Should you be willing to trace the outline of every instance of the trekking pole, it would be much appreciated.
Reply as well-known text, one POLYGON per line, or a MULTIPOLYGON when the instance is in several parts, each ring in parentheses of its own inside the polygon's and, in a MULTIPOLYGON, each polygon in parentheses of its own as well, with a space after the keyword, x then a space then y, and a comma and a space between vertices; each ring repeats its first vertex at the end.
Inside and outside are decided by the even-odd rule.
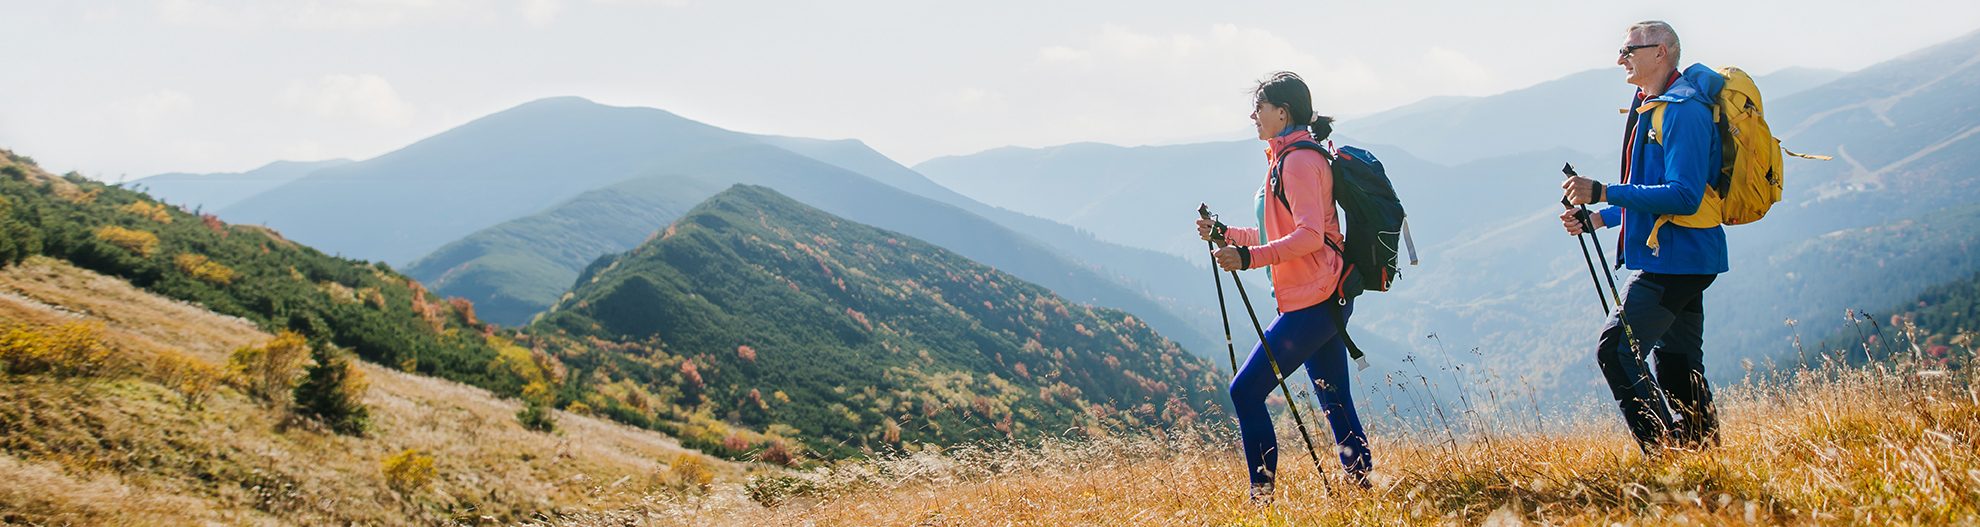
MULTIPOLYGON (((1587 218, 1587 212, 1583 210, 1575 215, 1583 225, 1583 233, 1576 236, 1584 256, 1584 261, 1586 265, 1598 297, 1600 308, 1606 315, 1611 307, 1608 300, 1603 294, 1601 281, 1596 275, 1597 273, 1593 259, 1590 254, 1588 236, 1591 225, 1587 218)), ((1565 196, 1560 201, 1569 211, 1574 209, 1565 196)), ((1598 238, 1596 252, 1600 252, 1599 240, 1598 238)))
MULTIPOLYGON (((1210 270, 1215 284, 1226 343, 1233 374, 1238 370, 1225 296, 1218 273, 1218 266, 1213 254, 1211 258, 1210 270)), ((1214 220, 1207 208, 1207 204, 1201 204, 1198 211, 1201 218, 1214 220)), ((1216 248, 1215 241, 1206 240, 1206 246, 1213 252, 1216 248)), ((1222 233, 1217 230, 1213 229, 1213 236, 1221 237, 1222 233)))
MULTIPOLYGON (((1229 271, 1231 276, 1253 326, 1259 337, 1259 344, 1266 356, 1273 372, 1274 378, 1286 400, 1289 412, 1314 464, 1327 493, 1332 494, 1331 481, 1325 477, 1325 471, 1317 455, 1317 451, 1297 409, 1297 403, 1284 381, 1285 377, 1271 348, 1241 280, 1236 271, 1229 271)), ((1206 205, 1201 205, 1198 211, 1201 218, 1214 220, 1210 240, 1213 246, 1220 247, 1229 246, 1224 235, 1228 227, 1215 220, 1215 216, 1209 213, 1206 205)), ((1215 263, 1213 258, 1213 274, 1215 269, 1215 263)), ((1221 280, 1218 285, 1221 291, 1221 280)), ((1232 355, 1235 363, 1233 350, 1232 355)))
MULTIPOLYGON (((1614 299, 1614 312, 1629 344, 1633 352, 1640 356, 1642 351, 1623 313, 1623 302, 1617 289, 1604 252, 1601 247, 1600 238, 1594 234, 1594 229, 1590 220, 1591 212, 1585 206, 1575 207, 1564 194, 1560 202, 1566 207, 1576 211, 1576 217, 1582 225, 1584 238, 1578 234, 1577 239, 1582 241, 1585 262, 1590 268, 1591 280, 1595 282, 1598 297, 1602 297, 1602 281, 1595 275, 1599 274, 1608 278, 1609 297, 1614 299), (1592 239, 1596 248, 1594 252, 1601 262, 1602 271, 1598 273, 1589 257, 1588 240, 1592 239)), ((1577 177, 1578 175, 1570 163, 1564 163, 1562 171, 1567 177, 1577 177)), ((1602 298, 1604 314, 1610 313, 1609 298, 1602 298)))
MULTIPOLYGON (((1584 226, 1584 232, 1588 233, 1595 243, 1597 249, 1595 253, 1600 262, 1603 276, 1607 279, 1607 283, 1610 295, 1620 307, 1621 299, 1610 266, 1606 259, 1606 253, 1601 250, 1599 238, 1593 234, 1592 224, 1589 220, 1590 211, 1584 205, 1579 208, 1577 216, 1584 226)), ((1571 177, 1579 176, 1570 163, 1566 163, 1563 168, 1564 174, 1571 177)))

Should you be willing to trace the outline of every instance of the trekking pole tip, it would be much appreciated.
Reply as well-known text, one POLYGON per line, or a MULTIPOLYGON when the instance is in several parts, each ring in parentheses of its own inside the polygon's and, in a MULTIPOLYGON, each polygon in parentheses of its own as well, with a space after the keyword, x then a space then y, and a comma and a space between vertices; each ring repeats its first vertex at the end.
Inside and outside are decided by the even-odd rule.
POLYGON ((1357 366, 1357 371, 1367 370, 1370 366, 1365 357, 1357 357, 1353 359, 1357 366))

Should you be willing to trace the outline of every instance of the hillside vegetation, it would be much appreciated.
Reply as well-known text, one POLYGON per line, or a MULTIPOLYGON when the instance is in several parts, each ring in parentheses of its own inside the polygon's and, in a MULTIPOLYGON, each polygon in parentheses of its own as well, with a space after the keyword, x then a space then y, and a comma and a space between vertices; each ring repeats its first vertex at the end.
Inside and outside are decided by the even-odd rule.
POLYGON ((248 225, 230 225, 211 215, 198 215, 155 201, 145 194, 88 180, 77 175, 53 176, 5 150, 0 150, 0 229, 7 241, 0 244, 0 265, 41 254, 129 282, 141 289, 253 322, 256 327, 267 331, 291 330, 316 343, 345 347, 371 362, 484 387, 507 396, 521 395, 528 382, 552 382, 524 350, 522 360, 501 360, 502 343, 492 337, 494 328, 477 321, 470 303, 445 301, 383 265, 334 257, 290 241, 271 229, 248 225))
POLYGON ((741 481, 744 467, 694 454, 661 435, 571 414, 560 416, 558 435, 527 430, 513 417, 522 404, 478 388, 358 362, 370 424, 364 436, 337 435, 249 393, 227 369, 232 352, 277 340, 251 322, 145 292, 126 282, 42 256, 0 269, 0 481, 0 523, 39 525, 231 524, 236 525, 410 524, 511 522, 638 503, 643 497, 688 491, 704 482, 741 481))
MULTIPOLYGON (((1131 314, 1071 304, 1047 290, 915 239, 840 219, 764 188, 739 185, 708 199, 634 251, 595 262, 579 279, 577 289, 529 331, 555 351, 574 343, 612 352, 560 352, 561 358, 594 393, 619 395, 586 399, 591 407, 682 421, 699 414, 782 436, 803 438, 811 448, 833 457, 888 448, 1068 434, 1093 435, 1187 423, 1216 408, 1218 374, 1208 362, 1190 356, 1131 314)), ((682 430, 685 440, 702 434, 682 430)))

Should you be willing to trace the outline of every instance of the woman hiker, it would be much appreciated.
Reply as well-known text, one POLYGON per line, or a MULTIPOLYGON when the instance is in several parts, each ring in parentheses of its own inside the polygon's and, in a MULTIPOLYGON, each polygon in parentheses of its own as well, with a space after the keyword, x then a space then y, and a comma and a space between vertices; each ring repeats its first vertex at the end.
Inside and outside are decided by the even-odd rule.
MULTIPOLYGON (((1366 437, 1350 394, 1348 356, 1334 316, 1350 316, 1353 303, 1333 307, 1342 262, 1340 253, 1330 247, 1342 243, 1341 227, 1332 193, 1333 178, 1327 160, 1317 151, 1289 147, 1301 141, 1325 142, 1331 132, 1332 118, 1314 114, 1309 88, 1297 74, 1279 71, 1255 86, 1252 116, 1259 139, 1266 142, 1267 176, 1255 200, 1260 228, 1229 227, 1225 237, 1230 244, 1212 253, 1219 267, 1229 271, 1266 267, 1279 312, 1264 334, 1281 371, 1289 375, 1302 363, 1314 381, 1321 413, 1328 419, 1341 461, 1351 481, 1366 488, 1372 463, 1366 437), (1271 193, 1274 184, 1282 185, 1286 205, 1271 193), (1282 174, 1280 182, 1269 181, 1273 173, 1282 174)), ((1271 501, 1279 454, 1275 429, 1264 401, 1279 382, 1266 350, 1256 345, 1230 382, 1229 391, 1238 420, 1250 481, 1249 495, 1254 503, 1267 504, 1271 501)), ((1212 220, 1197 221, 1199 236, 1211 240, 1212 220)))

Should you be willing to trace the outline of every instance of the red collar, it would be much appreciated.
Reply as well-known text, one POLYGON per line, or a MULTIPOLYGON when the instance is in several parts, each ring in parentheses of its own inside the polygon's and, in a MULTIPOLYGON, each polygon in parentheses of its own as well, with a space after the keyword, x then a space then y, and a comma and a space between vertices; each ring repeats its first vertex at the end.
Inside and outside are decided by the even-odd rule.
MULTIPOLYGON (((1674 69, 1669 76, 1666 82, 1664 89, 1660 91, 1660 94, 1668 92, 1670 88, 1681 78, 1681 73, 1674 69)), ((1646 93, 1640 87, 1636 94, 1636 100, 1640 102, 1646 99, 1646 93)))

